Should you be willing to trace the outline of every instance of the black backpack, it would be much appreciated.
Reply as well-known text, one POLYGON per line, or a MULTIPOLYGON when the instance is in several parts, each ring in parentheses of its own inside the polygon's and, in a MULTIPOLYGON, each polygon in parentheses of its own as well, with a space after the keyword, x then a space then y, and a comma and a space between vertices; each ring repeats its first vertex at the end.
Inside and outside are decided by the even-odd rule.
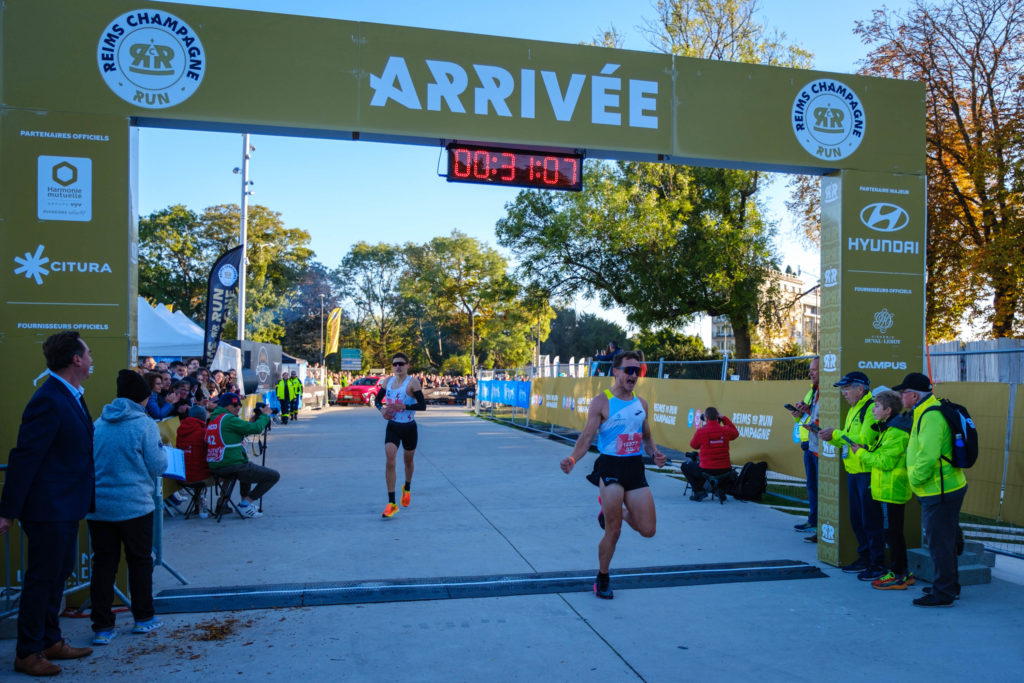
MULTIPOLYGON (((976 427, 969 413, 965 407, 942 398, 938 406, 931 406, 921 413, 921 419, 925 413, 939 410, 950 428, 952 445, 952 453, 950 458, 941 458, 957 468, 965 469, 973 466, 977 460, 979 452, 978 435, 976 427)), ((918 430, 920 425, 920 417, 918 423, 918 430)))
POLYGON ((767 462, 750 463, 744 464, 735 483, 733 494, 737 499, 755 501, 759 501, 767 489, 767 462))

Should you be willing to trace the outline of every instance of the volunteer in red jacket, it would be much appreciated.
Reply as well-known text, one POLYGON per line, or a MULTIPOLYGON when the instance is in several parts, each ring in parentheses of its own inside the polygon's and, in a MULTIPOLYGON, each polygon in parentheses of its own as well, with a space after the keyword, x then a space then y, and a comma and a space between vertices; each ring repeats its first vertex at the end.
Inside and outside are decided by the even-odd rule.
POLYGON ((738 431, 728 417, 719 414, 715 407, 707 407, 701 417, 701 425, 691 439, 690 446, 699 450, 699 464, 691 461, 684 462, 681 466, 681 470, 693 490, 690 499, 696 501, 701 501, 709 495, 705 489, 706 475, 717 475, 726 473, 732 469, 729 450, 729 442, 739 437, 738 431))

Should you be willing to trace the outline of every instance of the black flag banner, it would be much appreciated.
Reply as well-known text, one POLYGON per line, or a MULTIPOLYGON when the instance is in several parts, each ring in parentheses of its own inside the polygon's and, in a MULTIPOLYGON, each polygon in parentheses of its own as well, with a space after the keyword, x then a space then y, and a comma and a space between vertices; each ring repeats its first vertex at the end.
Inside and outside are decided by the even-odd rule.
POLYGON ((226 317, 229 301, 233 292, 238 291, 239 271, 242 255, 242 247, 238 246, 222 254, 212 268, 209 277, 209 281, 202 366, 210 367, 216 354, 226 317))

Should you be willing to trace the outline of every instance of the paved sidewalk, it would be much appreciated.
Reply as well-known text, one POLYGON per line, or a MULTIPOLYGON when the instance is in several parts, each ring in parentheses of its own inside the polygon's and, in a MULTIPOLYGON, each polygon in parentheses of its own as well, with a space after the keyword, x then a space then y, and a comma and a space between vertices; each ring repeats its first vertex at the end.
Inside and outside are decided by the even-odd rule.
MULTIPOLYGON (((997 578, 990 585, 966 588, 954 609, 921 609, 910 604, 921 590, 879 591, 815 560, 815 549, 791 530, 795 518, 761 505, 736 501, 692 503, 683 496, 684 483, 663 474, 648 474, 660 516, 657 536, 647 540, 626 529, 611 568, 620 568, 790 559, 818 565, 828 578, 618 590, 613 601, 596 600, 586 585, 567 593, 162 615, 167 627, 146 636, 129 636, 130 616, 119 617, 120 637, 87 659, 65 664, 65 678, 76 681, 127 680, 159 676, 182 680, 425 681, 676 681, 696 678, 782 680, 939 680, 1016 677, 1024 664, 1024 585, 997 578)), ((229 586, 354 581, 596 570, 596 489, 585 481, 593 453, 568 477, 557 468, 568 446, 468 416, 462 408, 431 408, 422 416, 411 507, 384 521, 379 517, 386 501, 383 477, 383 422, 373 409, 352 406, 303 414, 299 422, 273 427, 266 464, 282 471, 281 482, 266 496, 261 520, 166 520, 164 558, 194 586, 216 593, 229 586)), ((75 646, 89 639, 88 619, 63 619, 63 629, 75 646)), ((182 587, 167 570, 155 569, 155 592, 182 587)), ((0 642, 0 660, 13 661, 14 640, 0 642)), ((7 663, 0 666, 0 680, 18 680, 7 663)))

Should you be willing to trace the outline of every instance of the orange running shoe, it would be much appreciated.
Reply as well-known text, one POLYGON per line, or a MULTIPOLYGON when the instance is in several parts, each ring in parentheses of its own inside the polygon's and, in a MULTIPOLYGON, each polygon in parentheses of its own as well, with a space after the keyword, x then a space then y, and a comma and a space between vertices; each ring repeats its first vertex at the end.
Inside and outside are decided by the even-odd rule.
POLYGON ((382 514, 382 518, 391 518, 399 511, 399 507, 394 503, 389 502, 386 507, 382 514))
POLYGON ((402 491, 402 495, 400 501, 402 507, 406 507, 410 506, 411 502, 411 492, 403 487, 402 491))

